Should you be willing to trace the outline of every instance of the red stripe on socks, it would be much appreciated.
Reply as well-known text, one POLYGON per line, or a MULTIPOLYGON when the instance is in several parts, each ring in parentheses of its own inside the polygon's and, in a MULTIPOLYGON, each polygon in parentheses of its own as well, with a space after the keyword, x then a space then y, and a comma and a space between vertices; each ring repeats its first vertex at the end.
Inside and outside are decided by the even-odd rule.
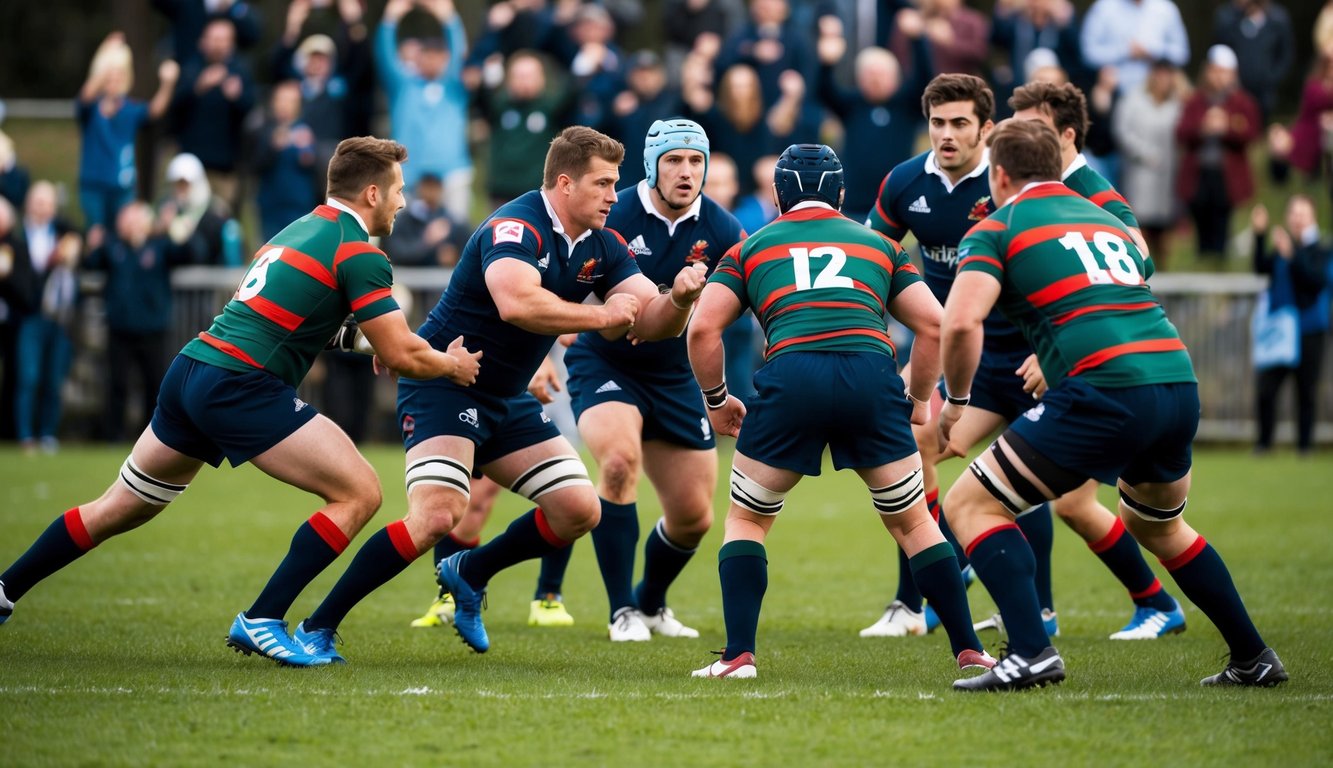
POLYGON ((1160 561, 1168 571, 1174 571, 1184 566, 1194 559, 1207 545, 1207 543, 1202 535, 1199 535, 1195 542, 1188 547, 1185 551, 1175 557, 1165 560, 1160 561))
POLYGON ((1089 542, 1088 546, 1091 551, 1097 554, 1100 554, 1112 548, 1126 532, 1123 522, 1120 518, 1116 518, 1109 532, 1102 538, 1094 542, 1089 542))
POLYGON ((926 493, 925 497, 928 507, 928 511, 937 524, 938 524, 941 512, 940 506, 938 502, 939 493, 939 489, 936 488, 926 493))
POLYGON ((420 555, 403 520, 399 520, 386 526, 386 532, 400 556, 409 563, 415 560, 420 555))
POLYGON ((1131 599, 1136 600, 1146 598, 1157 594, 1162 591, 1162 586, 1159 579, 1154 578, 1152 585, 1139 592, 1129 592, 1131 599))
POLYGON ((481 541, 480 537, 470 540, 465 540, 460 538, 452 532, 447 536, 459 546, 466 549, 473 549, 479 546, 481 541))
POLYGON ((984 532, 975 538, 965 549, 965 556, 971 558, 976 547, 987 538, 1004 530, 1013 529, 1019 530, 1021 535, 1021 530, 1016 523, 1007 523, 995 527, 984 532))
POLYGON ((312 528, 331 549, 340 554, 346 549, 349 543, 349 538, 334 522, 321 512, 317 511, 308 520, 312 528))
POLYGON ((82 519, 80 509, 76 507, 69 510, 64 514, 63 519, 68 533, 75 544, 84 551, 90 550, 96 546, 86 528, 82 519))
POLYGON ((566 541, 555 534, 549 523, 543 510, 539 506, 535 510, 535 522, 539 532, 545 541, 554 547, 561 548, 568 546, 572 543, 566 541))

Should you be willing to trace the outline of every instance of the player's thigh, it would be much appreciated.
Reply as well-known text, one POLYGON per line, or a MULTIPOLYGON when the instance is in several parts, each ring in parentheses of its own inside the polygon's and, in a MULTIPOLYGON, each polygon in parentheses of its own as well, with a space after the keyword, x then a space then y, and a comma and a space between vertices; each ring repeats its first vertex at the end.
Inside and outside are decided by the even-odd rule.
POLYGON ((1011 428, 999 437, 980 455, 975 459, 951 489, 945 501, 945 515, 961 540, 968 541, 992 525, 986 518, 1001 514, 1015 517, 1035 505, 1073 490, 1087 482, 1087 475, 1064 467, 1043 450, 1046 446, 1031 444, 1011 428))
POLYGON ((97 542, 143 523, 160 513, 196 476, 203 462, 179 452, 162 442, 149 426, 139 437, 116 479, 98 499, 79 508, 83 523, 92 539, 97 542))
POLYGON ((580 436, 600 467, 612 462, 622 465, 623 471, 637 473, 643 459, 641 436, 643 428, 643 417, 638 407, 630 403, 617 401, 606 401, 597 404, 582 412, 578 420, 578 428, 580 436))
POLYGON ((466 512, 470 499, 475 446, 469 438, 453 435, 436 435, 415 440, 406 452, 405 462, 406 468, 405 477, 408 506, 408 519, 443 535, 454 528, 466 512))
POLYGON ((375 471, 340 427, 321 413, 268 450, 252 458, 251 462, 264 473, 287 484, 317 495, 331 502, 361 500, 378 508, 381 497, 379 482, 375 471))
POLYGON ((684 525, 710 520, 717 479, 717 453, 715 449, 699 450, 659 440, 644 442, 644 469, 656 492, 665 517, 672 523, 684 525))

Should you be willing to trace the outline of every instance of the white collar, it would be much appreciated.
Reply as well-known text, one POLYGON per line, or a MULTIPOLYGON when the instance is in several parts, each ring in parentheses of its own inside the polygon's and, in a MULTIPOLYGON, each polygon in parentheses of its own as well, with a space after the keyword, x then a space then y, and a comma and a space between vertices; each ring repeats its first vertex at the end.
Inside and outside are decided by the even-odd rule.
POLYGON ((1061 177, 1061 181, 1065 180, 1076 171, 1083 167, 1087 166, 1087 162, 1085 156, 1080 152, 1070 164, 1062 173, 1061 177))
POLYGON ((647 180, 641 180, 635 187, 638 197, 643 207, 646 212, 662 221, 667 225, 669 237, 674 235, 674 230, 678 224, 692 218, 698 218, 701 213, 703 194, 699 194, 685 213, 674 221, 661 214, 656 208, 651 197, 651 189, 647 184, 647 180))
POLYGON ((831 211, 835 210, 832 206, 822 201, 814 200, 805 200, 799 202, 791 207, 786 213, 794 212, 799 210, 819 208, 825 209, 831 211))
POLYGON ((565 239, 569 248, 570 255, 574 248, 574 246, 591 235, 592 229, 585 230, 577 239, 570 239, 564 228, 562 223, 551 204, 544 189, 540 189, 539 192, 547 213, 552 223, 553 231, 565 239))
POLYGON ((1063 186, 1063 182, 1049 180, 1045 181, 1038 181, 1030 182, 1022 187, 1005 205, 1010 205, 1014 203, 1021 197, 1030 190, 1039 186, 1045 185, 1056 184, 1063 186))
POLYGON ((939 167, 934 150, 930 151, 925 159, 924 166, 926 172, 935 175, 941 179, 947 192, 951 193, 957 185, 968 179, 983 175, 988 172, 989 162, 989 149, 984 147, 981 159, 975 169, 954 183, 949 176, 939 167))
POLYGON ((347 213, 352 216, 364 232, 369 236, 368 228, 362 218, 353 210, 345 204, 335 198, 329 197, 326 201, 326 205, 347 213))

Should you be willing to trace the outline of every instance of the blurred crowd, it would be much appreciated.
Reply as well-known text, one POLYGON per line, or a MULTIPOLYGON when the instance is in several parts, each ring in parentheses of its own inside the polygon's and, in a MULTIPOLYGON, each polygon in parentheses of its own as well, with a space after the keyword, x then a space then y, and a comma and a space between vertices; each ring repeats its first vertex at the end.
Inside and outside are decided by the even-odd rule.
MULTIPOLYGON (((1068 0, 996 0, 989 15, 955 0, 662 0, 653 19, 641 0, 504 0, 488 5, 479 27, 467 28, 452 0, 388 0, 375 18, 361 0, 290 0, 281 18, 264 18, 245 0, 152 0, 170 24, 170 35, 157 50, 134 50, 113 31, 91 55, 86 83, 74 94, 80 137, 76 191, 28 177, 22 148, 0 133, 0 365, 4 371, 0 435, 53 451, 60 419, 59 392, 72 358, 68 324, 78 300, 78 270, 105 272, 106 320, 111 337, 108 412, 124 407, 135 375, 149 405, 163 364, 170 313, 169 272, 178 265, 243 265, 255 247, 323 199, 323 169, 339 139, 372 133, 395 138, 410 150, 405 174, 411 201, 384 247, 398 266, 451 266, 474 225, 497 204, 539 185, 546 146, 563 126, 584 123, 623 141, 628 159, 641 157, 646 128, 656 119, 680 114, 703 124, 713 147, 707 190, 754 231, 777 214, 768 195, 774 156, 793 141, 825 141, 847 159, 846 215, 864 219, 888 170, 922 148, 921 91, 938 72, 967 72, 990 80, 1001 112, 1012 89, 1030 80, 1072 81, 1087 93, 1092 123, 1084 148, 1088 161, 1129 198, 1160 269, 1183 220, 1192 222, 1200 258, 1219 262, 1232 243, 1231 216, 1254 197, 1250 150, 1265 147, 1272 178, 1333 179, 1333 0, 1325 5, 1313 30, 1315 61, 1295 61, 1297 31, 1283 3, 1272 0, 1230 0, 1217 5, 1210 36, 1191 39, 1173 0, 1094 0, 1081 15, 1068 0), (1278 90, 1293 77, 1305 81, 1296 118, 1274 115, 1278 90), (659 27, 663 46, 655 50, 625 50, 625 31, 647 23, 659 27), (134 87, 134 57, 158 57, 155 83, 134 87), (145 128, 163 137, 153 158, 135 156, 145 128), (1187 71, 1192 52, 1205 52, 1200 70, 1187 71), (67 215, 77 198, 81 221, 67 215)), ((103 435, 117 440, 137 429, 119 414, 108 416, 103 435)), ((622 188, 642 178, 642 165, 628 160, 621 169, 622 188)))

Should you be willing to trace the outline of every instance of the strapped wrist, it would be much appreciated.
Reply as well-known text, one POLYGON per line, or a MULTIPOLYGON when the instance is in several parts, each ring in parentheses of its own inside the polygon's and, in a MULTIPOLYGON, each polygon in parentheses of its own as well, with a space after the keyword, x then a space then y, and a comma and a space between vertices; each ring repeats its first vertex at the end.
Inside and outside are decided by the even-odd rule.
POLYGON ((946 392, 945 398, 947 403, 957 406, 967 406, 970 402, 970 394, 960 396, 956 396, 950 393, 946 392))
POLYGON ((728 397, 728 392, 725 380, 715 387, 702 390, 706 407, 711 410, 716 410, 721 408, 726 404, 728 397))

